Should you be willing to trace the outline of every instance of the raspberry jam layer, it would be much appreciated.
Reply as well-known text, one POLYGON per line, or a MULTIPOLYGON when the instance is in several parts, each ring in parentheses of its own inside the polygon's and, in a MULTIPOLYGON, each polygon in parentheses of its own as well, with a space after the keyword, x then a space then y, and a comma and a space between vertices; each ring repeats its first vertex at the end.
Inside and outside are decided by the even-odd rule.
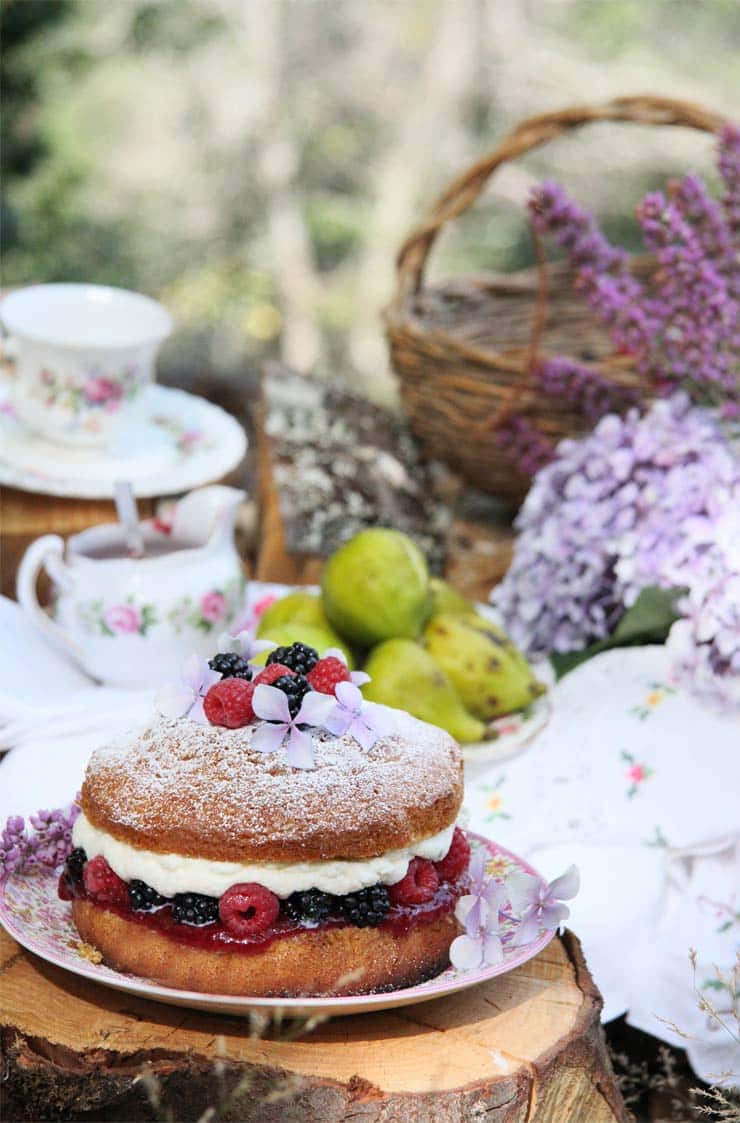
MULTIPOLYGON (((332 914, 319 925, 310 926, 281 915, 270 928, 256 936, 240 938, 233 935, 219 922, 198 926, 176 921, 173 917, 171 907, 166 905, 152 911, 135 911, 128 906, 105 904, 92 900, 81 885, 70 888, 68 884, 63 895, 66 899, 86 899, 95 907, 107 910, 128 921, 149 929, 179 944, 211 951, 224 951, 257 954, 267 949, 274 941, 308 932, 313 932, 354 926, 341 916, 332 914)), ((462 879, 454 883, 443 881, 433 898, 424 904, 408 905, 393 905, 388 915, 378 928, 399 938, 418 926, 432 923, 453 911, 458 899, 465 891, 465 883, 462 879)))

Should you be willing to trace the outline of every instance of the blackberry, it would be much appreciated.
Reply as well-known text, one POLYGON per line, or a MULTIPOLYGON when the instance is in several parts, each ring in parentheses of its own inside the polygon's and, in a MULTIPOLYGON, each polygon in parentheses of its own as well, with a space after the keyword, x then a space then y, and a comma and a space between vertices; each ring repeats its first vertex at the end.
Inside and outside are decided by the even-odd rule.
POLYGON ((224 679, 232 677, 250 681, 252 677, 252 672, 248 664, 239 654, 233 653, 219 653, 209 660, 209 667, 213 670, 221 674, 224 679))
POLYGON ((316 650, 297 641, 289 646, 280 646, 271 651, 267 658, 267 664, 280 663, 300 675, 308 675, 315 666, 319 660, 319 655, 316 650))
POLYGON ((132 910, 137 911, 148 911, 159 907, 167 903, 167 899, 151 887, 141 880, 134 879, 129 884, 129 899, 132 910))
POLYGON ((291 718, 295 717, 299 710, 304 696, 312 689, 310 684, 303 675, 297 674, 293 675, 282 675, 272 684, 287 696, 291 718))
POLYGON ((343 916, 353 924, 359 927, 377 927, 387 916, 391 906, 390 898, 385 886, 379 884, 339 898, 343 916))
POLYGON ((85 850, 79 847, 72 850, 66 859, 64 869, 65 876, 70 883, 74 885, 82 883, 83 874, 83 868, 87 858, 85 850))
POLYGON ((333 900, 330 894, 314 889, 306 891, 295 892, 287 899, 284 906, 286 915, 292 920, 307 922, 313 924, 320 924, 327 918, 332 909, 333 900))
POLYGON ((219 918, 219 902, 217 898, 197 893, 175 894, 172 904, 172 915, 177 922, 195 925, 204 925, 216 922, 219 918))

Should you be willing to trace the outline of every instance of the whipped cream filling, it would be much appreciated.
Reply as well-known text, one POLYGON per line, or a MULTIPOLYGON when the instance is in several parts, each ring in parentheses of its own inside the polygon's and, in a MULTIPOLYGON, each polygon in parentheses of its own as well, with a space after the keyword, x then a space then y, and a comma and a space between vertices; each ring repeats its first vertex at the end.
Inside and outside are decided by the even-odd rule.
POLYGON ((235 883, 254 882, 261 884, 281 898, 286 898, 293 892, 314 889, 341 896, 379 883, 394 884, 404 877, 409 861, 415 856, 437 861, 445 857, 451 844, 455 823, 436 834, 399 849, 369 859, 292 862, 226 862, 144 850, 121 841, 91 824, 81 812, 73 827, 72 836, 74 847, 83 847, 89 859, 102 854, 116 874, 126 881, 141 880, 164 896, 171 897, 178 893, 193 892, 219 897, 235 883))

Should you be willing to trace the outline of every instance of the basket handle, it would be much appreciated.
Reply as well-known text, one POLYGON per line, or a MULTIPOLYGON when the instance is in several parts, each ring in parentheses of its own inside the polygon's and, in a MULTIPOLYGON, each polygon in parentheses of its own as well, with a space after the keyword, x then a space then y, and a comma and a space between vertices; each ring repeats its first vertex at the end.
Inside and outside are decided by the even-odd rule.
POLYGON ((418 292, 421 287, 427 258, 442 226, 468 209, 481 193, 489 178, 500 165, 544 144, 569 131, 588 123, 600 121, 627 121, 656 126, 683 126, 715 134, 727 121, 722 115, 690 102, 648 95, 615 98, 600 105, 583 105, 529 118, 509 133, 495 150, 453 181, 430 208, 420 226, 406 239, 397 256, 397 287, 393 304, 399 308, 408 294, 418 292))

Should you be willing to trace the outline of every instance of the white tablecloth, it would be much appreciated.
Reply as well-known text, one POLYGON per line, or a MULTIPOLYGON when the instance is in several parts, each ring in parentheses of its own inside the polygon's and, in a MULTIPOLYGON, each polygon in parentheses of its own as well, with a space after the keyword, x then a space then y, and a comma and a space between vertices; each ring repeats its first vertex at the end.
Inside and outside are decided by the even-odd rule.
MULTIPOLYGON (((695 701, 668 681, 664 648, 653 647, 607 652, 572 672, 555 689, 552 721, 528 748, 507 763, 467 768, 466 802, 471 826, 530 859, 549 878, 576 862, 583 884, 569 922, 583 942, 589 964, 605 999, 605 1020, 627 1012, 630 1023, 687 1050, 695 1070, 705 1080, 740 1068, 735 1042, 699 1012, 688 955, 692 946, 698 951, 697 985, 724 1011, 731 999, 714 970, 732 971, 740 938, 740 731, 738 723, 695 701), (671 1031, 669 1022, 691 1035, 688 1040, 671 1031)), ((12 602, 0 599, 0 742, 4 724, 13 721, 18 745, 0 764, 0 817, 66 803, 78 788, 91 748, 152 709, 152 692, 135 693, 96 687, 36 635, 12 602)))

